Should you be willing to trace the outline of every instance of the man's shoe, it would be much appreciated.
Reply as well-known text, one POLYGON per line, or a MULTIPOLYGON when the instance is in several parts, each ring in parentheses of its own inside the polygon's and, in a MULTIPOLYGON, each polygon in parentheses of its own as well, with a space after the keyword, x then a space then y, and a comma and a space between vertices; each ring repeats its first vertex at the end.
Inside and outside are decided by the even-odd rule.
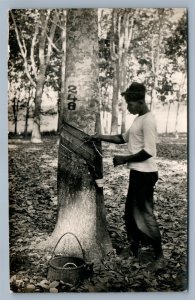
POLYGON ((130 257, 138 258, 139 254, 139 250, 138 247, 134 247, 134 245, 130 245, 132 246, 128 246, 123 249, 120 253, 119 256, 124 259, 128 259, 130 257))

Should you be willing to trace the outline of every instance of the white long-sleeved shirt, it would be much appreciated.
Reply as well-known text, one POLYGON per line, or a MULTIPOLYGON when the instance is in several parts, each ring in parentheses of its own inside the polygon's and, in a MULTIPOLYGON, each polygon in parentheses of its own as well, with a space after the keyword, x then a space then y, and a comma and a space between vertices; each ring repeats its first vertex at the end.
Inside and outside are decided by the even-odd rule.
POLYGON ((157 165, 155 161, 156 153, 156 146, 157 132, 156 121, 152 113, 150 112, 136 117, 133 122, 131 126, 127 132, 123 134, 123 137, 128 146, 129 153, 130 155, 135 154, 144 149, 144 150, 153 157, 141 162, 128 163, 128 167, 135 170, 145 172, 154 172, 158 170, 157 165))

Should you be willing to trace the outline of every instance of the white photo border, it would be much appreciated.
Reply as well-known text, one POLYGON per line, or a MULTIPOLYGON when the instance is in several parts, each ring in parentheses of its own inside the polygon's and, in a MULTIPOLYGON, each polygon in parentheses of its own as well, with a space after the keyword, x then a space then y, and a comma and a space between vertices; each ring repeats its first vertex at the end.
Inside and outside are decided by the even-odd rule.
POLYGON ((1 299, 6 300, 16 298, 9 288, 9 232, 8 223, 9 219, 8 212, 8 138, 7 105, 7 71, 8 49, 8 10, 16 8, 78 8, 109 7, 107 8, 120 7, 176 7, 187 8, 188 12, 189 36, 188 41, 188 93, 189 97, 188 108, 188 167, 189 217, 189 231, 188 235, 189 241, 189 259, 188 290, 184 292, 124 293, 108 293, 104 294, 100 293, 94 294, 90 293, 74 294, 60 294, 56 295, 46 294, 17 294, 17 299, 52 299, 62 299, 66 298, 71 299, 99 299, 103 298, 110 299, 138 299, 151 300, 156 298, 169 300, 170 299, 178 300, 183 299, 195 299, 195 285, 192 284, 195 277, 195 258, 192 253, 195 253, 195 217, 192 216, 195 214, 195 161, 194 157, 195 149, 195 141, 193 132, 195 131, 195 99, 193 99, 195 92, 195 35, 193 30, 195 27, 195 0, 130 0, 132 1, 124 0, 100 0, 96 1, 84 0, 19 0, 0 0, 0 20, 1 18, 0 33, 1 38, 0 47, 0 126, 0 217, 0 293, 1 299))

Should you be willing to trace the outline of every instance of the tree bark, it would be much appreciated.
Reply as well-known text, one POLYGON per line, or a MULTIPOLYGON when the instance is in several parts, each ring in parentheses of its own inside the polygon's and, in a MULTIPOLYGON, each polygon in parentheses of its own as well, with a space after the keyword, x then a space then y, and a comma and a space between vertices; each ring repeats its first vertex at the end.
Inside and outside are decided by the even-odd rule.
MULTIPOLYGON (((40 19, 43 26, 41 33, 39 45, 39 70, 37 78, 37 82, 35 96, 35 102, 34 100, 35 106, 33 122, 33 126, 31 138, 31 142, 34 143, 40 143, 42 142, 41 137, 41 132, 40 128, 41 122, 41 107, 43 90, 45 82, 46 71, 48 66, 52 50, 52 46, 51 44, 53 40, 56 28, 56 22, 53 23, 50 30, 50 35, 49 39, 47 53, 46 50, 46 40, 47 36, 48 22, 50 14, 50 10, 48 10, 46 14, 45 11, 41 11, 40 15, 40 19)), ((55 13, 54 20, 55 21, 57 17, 55 13)))
MULTIPOLYGON (((119 59, 120 71, 119 69, 120 75, 120 91, 123 92, 129 83, 130 83, 127 77, 127 67, 128 53, 130 45, 132 41, 133 32, 135 20, 137 15, 138 11, 136 8, 131 11, 131 15, 129 15, 129 12, 124 11, 123 15, 119 20, 119 35, 120 33, 119 40, 119 59)), ((124 133, 126 130, 126 118, 127 108, 125 100, 123 96, 122 101, 122 118, 121 129, 121 133, 124 133)))
POLYGON ((155 107, 155 105, 158 101, 157 96, 158 78, 160 63, 160 54, 162 39, 162 31, 164 23, 164 9, 161 9, 160 13, 159 11, 159 27, 158 38, 156 54, 156 60, 154 57, 154 36, 153 34, 152 43, 152 69, 154 76, 154 82, 151 97, 151 108, 150 108, 154 113, 155 107))
MULTIPOLYGON (((85 160, 74 153, 69 149, 63 147, 62 142, 64 134, 62 129, 59 149, 58 172, 58 200, 59 206, 57 222, 54 230, 49 240, 50 245, 54 246, 57 240, 66 232, 72 232, 77 236, 85 251, 87 260, 99 260, 108 252, 112 249, 110 239, 106 227, 106 222, 103 192, 103 188, 97 187, 95 180, 85 160)), ((67 13, 67 37, 66 60, 66 81, 65 79, 66 95, 63 113, 65 121, 78 128, 88 134, 94 134, 95 131, 100 130, 100 118, 98 82, 98 22, 97 9, 70 9, 67 13)), ((71 255, 76 251, 76 245, 74 239, 69 238, 68 246, 68 250, 71 255)), ((99 169, 102 169, 102 158, 99 156, 99 169)))
POLYGON ((12 108, 13 107, 14 123, 14 132, 16 136, 17 133, 17 129, 18 119, 18 115, 19 103, 18 105, 19 101, 19 100, 14 97, 13 104, 12 108))
POLYGON ((115 75, 113 79, 113 91, 112 108, 112 112, 111 129, 111 134, 118 134, 118 103, 119 85, 119 68, 118 61, 117 61, 113 63, 114 67, 114 71, 115 75))
POLYGON ((168 106, 168 110, 166 122, 166 127, 165 132, 167 136, 168 133, 168 125, 170 112, 171 104, 171 103, 169 100, 168 106))
POLYGON ((37 82, 35 96, 35 101, 34 99, 35 106, 33 122, 33 126, 31 138, 31 142, 34 143, 40 143, 42 142, 41 137, 40 125, 41 119, 40 121, 41 108, 42 96, 45 80, 46 67, 45 50, 46 41, 47 29, 48 19, 49 15, 44 12, 46 11, 41 11, 40 14, 40 19, 43 26, 43 27, 40 38, 39 47, 39 62, 40 60, 39 70, 37 78, 37 82))
MULTIPOLYGON (((36 83, 33 79, 32 77, 29 69, 30 69, 28 64, 27 51, 26 45, 24 39, 20 33, 20 32, 16 23, 16 21, 13 13, 11 9, 10 11, 10 14, 12 18, 14 25, 15 30, 18 43, 19 49, 20 47, 20 52, 23 58, 24 65, 24 69, 27 76, 29 80, 32 85, 32 86, 36 87, 36 83)), ((33 40, 34 42, 34 37, 33 40)))
POLYGON ((110 50, 111 54, 111 57, 113 69, 113 90, 112 105, 112 109, 111 128, 111 134, 118 134, 118 105, 119 85, 119 57, 116 50, 119 46, 115 40, 116 35, 118 35, 118 30, 117 26, 118 22, 118 13, 116 9, 113 9, 112 14, 112 25, 111 44, 110 50))
POLYGON ((27 100, 26 107, 25 122, 24 132, 24 136, 25 140, 27 138, 28 130, 28 126, 29 114, 30 106, 29 106, 31 98, 33 97, 33 91, 30 85, 29 90, 29 96, 27 100))
POLYGON ((27 137, 28 130, 28 126, 29 112, 29 106, 30 98, 27 100, 26 107, 25 122, 24 135, 25 140, 27 137))
POLYGON ((182 94, 186 79, 186 73, 184 70, 184 73, 182 77, 181 83, 179 88, 179 92, 177 105, 176 116, 174 131, 175 136, 178 137, 177 129, 178 123, 179 111, 181 103, 182 98, 182 94))
POLYGON ((63 107, 65 100, 65 77, 66 59, 66 12, 64 9, 62 12, 62 23, 63 27, 61 32, 62 46, 62 53, 61 72, 61 86, 60 95, 58 103, 58 128, 57 130, 60 134, 62 115, 63 117, 63 107))

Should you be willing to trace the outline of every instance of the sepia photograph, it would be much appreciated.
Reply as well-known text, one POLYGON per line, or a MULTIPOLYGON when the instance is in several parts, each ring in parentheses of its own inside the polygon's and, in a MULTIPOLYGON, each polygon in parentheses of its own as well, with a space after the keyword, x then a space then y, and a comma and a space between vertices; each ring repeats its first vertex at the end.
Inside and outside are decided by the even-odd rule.
POLYGON ((10 290, 15 293, 39 293, 180 292, 188 289, 188 138, 188 12, 186 8, 126 8, 10 9, 8 13, 9 30, 8 51, 8 123, 9 203, 9 246, 10 290))

